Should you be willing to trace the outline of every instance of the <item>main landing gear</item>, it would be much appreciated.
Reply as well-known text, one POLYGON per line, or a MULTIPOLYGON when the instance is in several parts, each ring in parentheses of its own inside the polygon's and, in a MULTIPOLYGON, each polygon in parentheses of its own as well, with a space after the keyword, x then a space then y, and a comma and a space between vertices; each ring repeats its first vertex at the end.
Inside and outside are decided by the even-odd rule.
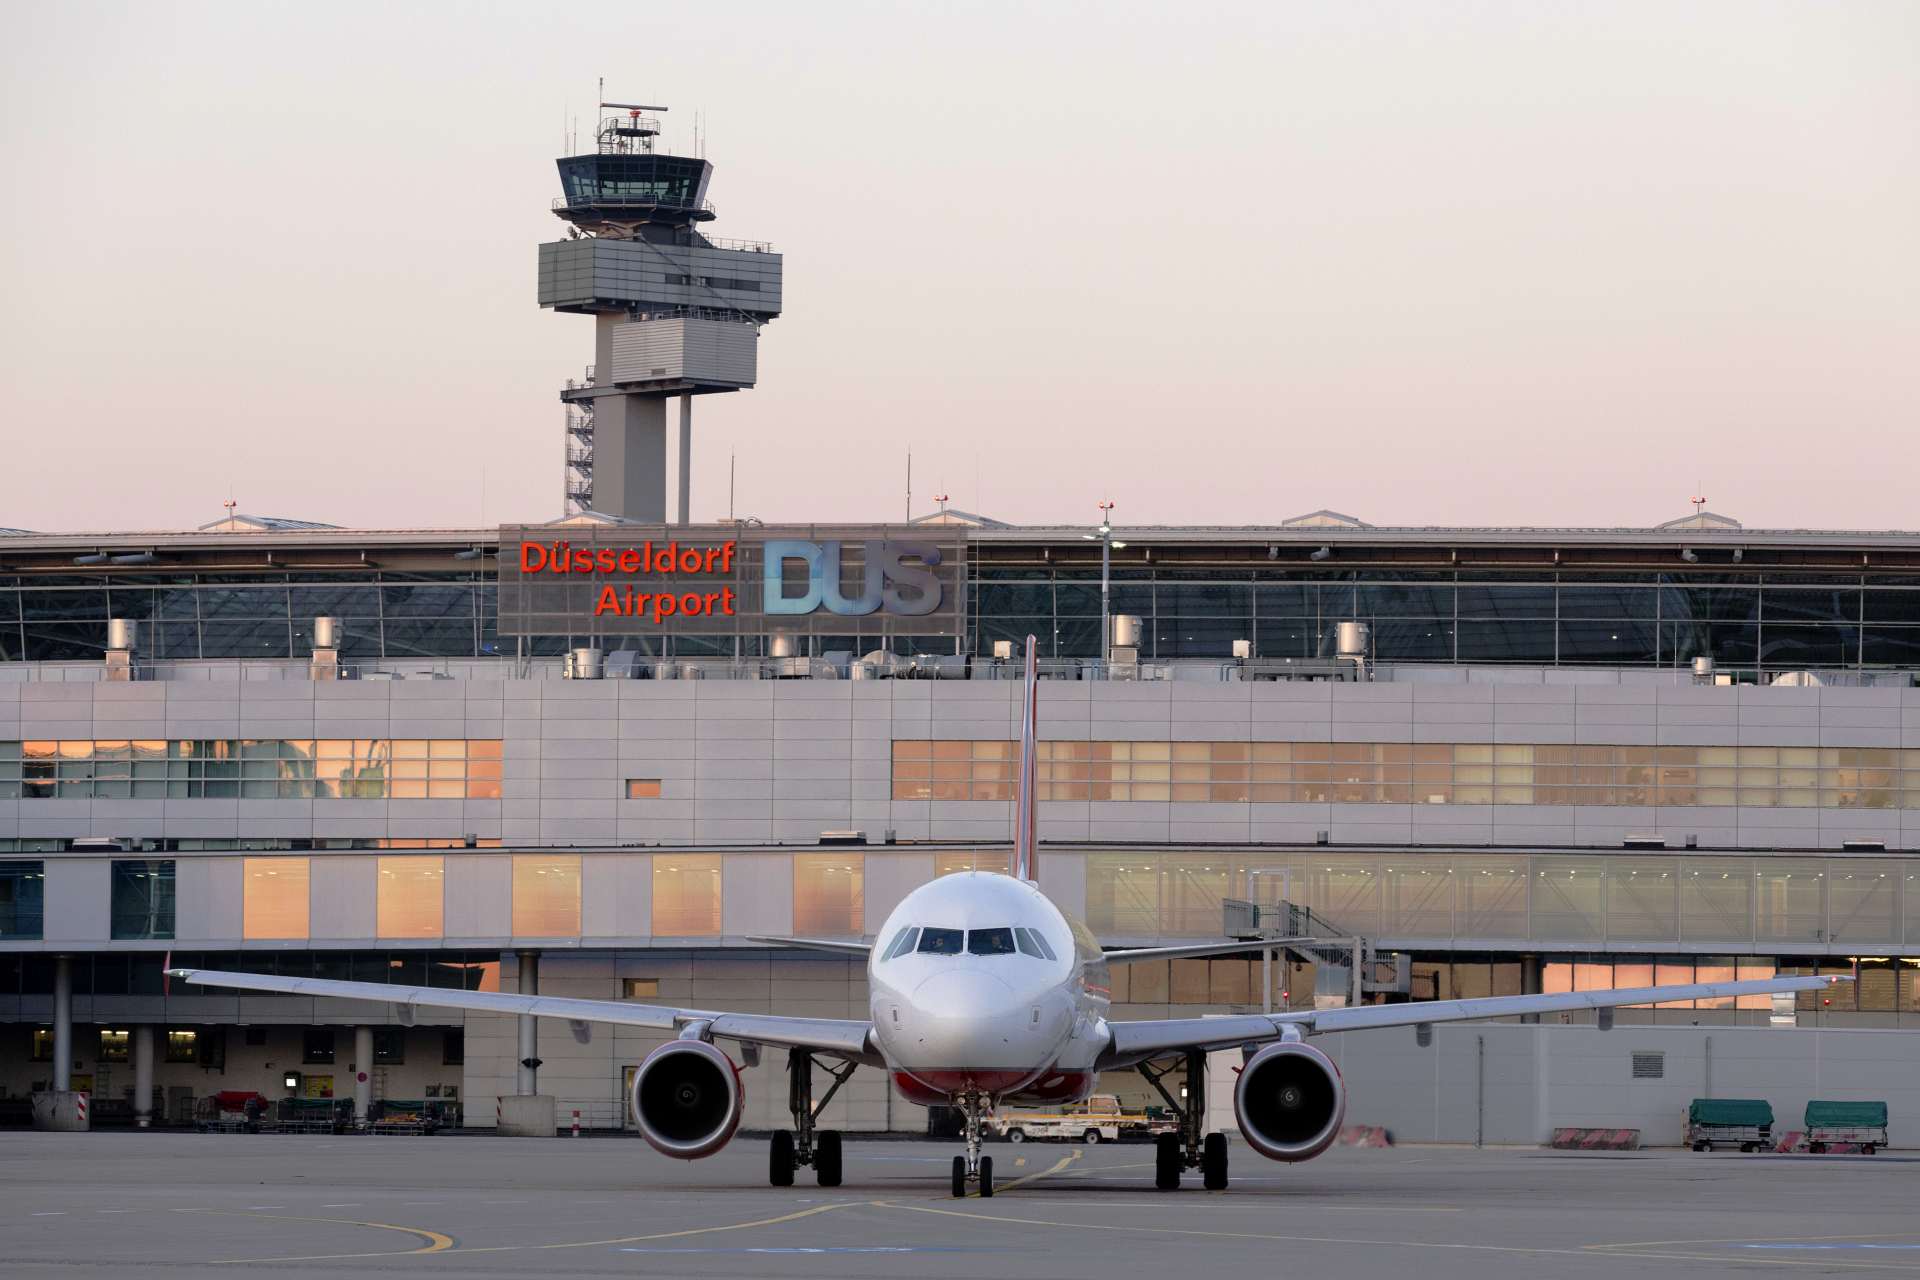
POLYGON ((981 1155, 982 1136, 985 1114, 991 1105, 985 1095, 976 1092, 959 1096, 955 1101, 963 1112, 966 1155, 954 1157, 952 1165, 952 1196, 959 1198, 966 1196, 968 1182, 977 1180, 980 1196, 985 1199, 994 1196, 993 1157, 981 1155))
POLYGON ((1180 1061, 1157 1068, 1154 1063, 1141 1063, 1140 1070, 1180 1122, 1179 1132, 1161 1134, 1156 1138, 1155 1185, 1160 1191, 1178 1190, 1183 1169, 1200 1168, 1204 1189, 1211 1191, 1225 1190, 1228 1185, 1228 1147, 1225 1133, 1202 1133, 1205 1114, 1205 1052, 1189 1050, 1180 1061), (1162 1081, 1183 1065, 1186 1072, 1185 1102, 1177 1101, 1162 1081))
POLYGON ((842 1180, 842 1135, 836 1130, 815 1130, 815 1120, 858 1066, 851 1061, 837 1067, 822 1062, 820 1067, 832 1077, 833 1082, 816 1104, 812 1097, 813 1055, 804 1049, 789 1050, 789 1104, 795 1127, 793 1131, 775 1131, 769 1147, 769 1181, 775 1187, 792 1186, 797 1166, 813 1166, 819 1187, 840 1187, 842 1180))

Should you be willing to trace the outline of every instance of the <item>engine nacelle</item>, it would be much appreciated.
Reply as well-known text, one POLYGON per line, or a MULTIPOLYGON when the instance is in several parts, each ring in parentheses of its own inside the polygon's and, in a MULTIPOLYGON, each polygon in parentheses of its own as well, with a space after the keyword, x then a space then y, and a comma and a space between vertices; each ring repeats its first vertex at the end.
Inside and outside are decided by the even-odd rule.
POLYGON ((675 1040, 652 1051, 636 1071, 630 1093, 631 1111, 641 1135, 657 1150, 666 1155, 691 1160, 715 1154, 729 1142, 739 1125, 745 1097, 736 1066, 724 1052, 703 1040, 675 1040))
POLYGON ((1282 1041, 1259 1050, 1241 1070, 1234 1091, 1234 1106, 1239 1127, 1252 1148, 1270 1159, 1292 1162, 1310 1159, 1324 1152, 1335 1140, 1344 1118, 1346 1094, 1338 1068, 1323 1052, 1303 1043, 1282 1041))

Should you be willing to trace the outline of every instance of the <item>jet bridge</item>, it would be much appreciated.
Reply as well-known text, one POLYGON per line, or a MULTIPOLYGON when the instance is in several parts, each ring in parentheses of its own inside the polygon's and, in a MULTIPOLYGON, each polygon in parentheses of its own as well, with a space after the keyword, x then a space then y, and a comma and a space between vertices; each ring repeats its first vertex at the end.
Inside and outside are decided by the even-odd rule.
POLYGON ((1409 993, 1412 957, 1404 952, 1378 952, 1370 940, 1339 929, 1306 907, 1283 900, 1265 904, 1250 900, 1229 898, 1222 901, 1222 932, 1229 937, 1270 944, 1263 948, 1263 1011, 1271 1012, 1272 988, 1271 966, 1274 954, 1295 955, 1315 965, 1315 1001, 1317 1007, 1363 1003, 1367 993, 1409 993))

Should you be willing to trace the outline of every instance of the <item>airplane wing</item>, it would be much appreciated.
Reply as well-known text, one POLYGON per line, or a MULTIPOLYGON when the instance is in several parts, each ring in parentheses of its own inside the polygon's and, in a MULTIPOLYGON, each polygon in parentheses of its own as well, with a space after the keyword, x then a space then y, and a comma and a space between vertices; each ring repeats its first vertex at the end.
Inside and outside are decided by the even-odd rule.
POLYGON ((692 1023, 709 1022, 711 1036, 757 1045, 801 1048, 874 1065, 882 1061, 869 1044, 870 1021, 850 1019, 827 1019, 732 1013, 640 1004, 626 1001, 469 991, 443 988, 290 977, 197 969, 169 969, 169 977, 208 986, 321 998, 363 1000, 403 1006, 407 1021, 416 1007, 446 1008, 562 1019, 575 1023, 638 1027, 677 1033, 692 1023))
POLYGON ((1281 1038, 1291 1028, 1301 1034, 1311 1034, 1687 1000, 1818 990, 1851 978, 1832 976, 1783 977, 1638 988, 1356 1006, 1336 1009, 1108 1023, 1111 1041, 1095 1067, 1100 1070, 1124 1067, 1177 1051, 1222 1049, 1281 1038))
POLYGON ((872 945, 858 942, 757 935, 745 935, 748 941, 793 948, 804 949, 865 958, 871 953, 872 945))
POLYGON ((1283 953, 1287 943, 1300 941, 1296 939, 1281 939, 1270 941, 1226 941, 1164 947, 1109 950, 1104 957, 1111 964, 1170 959, 1193 958, 1250 953, 1271 949, 1283 953))

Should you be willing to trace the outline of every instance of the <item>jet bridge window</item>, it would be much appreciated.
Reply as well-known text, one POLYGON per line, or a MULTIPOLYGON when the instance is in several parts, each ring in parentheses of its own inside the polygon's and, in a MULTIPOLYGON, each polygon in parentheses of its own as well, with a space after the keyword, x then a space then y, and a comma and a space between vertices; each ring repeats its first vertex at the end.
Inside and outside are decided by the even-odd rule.
POLYGON ((971 929, 968 934, 967 949, 970 955, 992 955, 1013 954, 1016 950, 1014 931, 1010 928, 971 929))
POLYGON ((944 955, 957 955, 963 952, 964 932, 958 929, 926 928, 921 931, 921 935, 917 947, 918 952, 925 954, 944 955))
POLYGON ((919 931, 916 927, 907 927, 899 931, 891 944, 882 955, 882 960, 890 960, 913 950, 919 931))
POLYGON ((1023 927, 1015 927, 1014 932, 1019 951, 1032 957, 1056 960, 1055 954, 1039 931, 1023 927))

